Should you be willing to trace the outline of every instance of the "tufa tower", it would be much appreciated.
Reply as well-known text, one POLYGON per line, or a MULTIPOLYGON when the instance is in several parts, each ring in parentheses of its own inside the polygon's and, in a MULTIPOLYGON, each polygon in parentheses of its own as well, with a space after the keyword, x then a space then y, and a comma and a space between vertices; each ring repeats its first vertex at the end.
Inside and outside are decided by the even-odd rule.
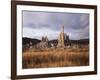
POLYGON ((66 45, 65 39, 66 40, 68 40, 66 39, 70 37, 66 35, 68 34, 65 34, 64 31, 64 26, 62 26, 61 29, 60 36, 59 34, 58 41, 58 47, 65 47, 66 45))

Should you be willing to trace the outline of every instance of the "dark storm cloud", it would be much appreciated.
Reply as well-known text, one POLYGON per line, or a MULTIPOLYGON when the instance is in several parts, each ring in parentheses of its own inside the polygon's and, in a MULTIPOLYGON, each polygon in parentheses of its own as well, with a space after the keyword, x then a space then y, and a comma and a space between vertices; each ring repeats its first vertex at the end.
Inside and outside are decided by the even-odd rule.
POLYGON ((41 12, 23 11, 23 36, 30 37, 34 38, 35 36, 39 36, 35 38, 39 38, 45 34, 46 35, 51 39, 52 39, 55 37, 56 39, 60 31, 62 26, 64 26, 65 33, 67 33, 70 37, 72 39, 80 39, 89 38, 89 14, 75 13, 62 13, 46 12, 41 12), (34 32, 34 36, 33 34, 34 32))

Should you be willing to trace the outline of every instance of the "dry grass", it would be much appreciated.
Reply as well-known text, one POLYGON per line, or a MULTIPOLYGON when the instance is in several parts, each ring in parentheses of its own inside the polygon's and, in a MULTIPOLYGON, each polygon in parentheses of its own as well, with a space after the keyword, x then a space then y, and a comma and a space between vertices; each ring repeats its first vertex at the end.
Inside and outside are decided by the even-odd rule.
POLYGON ((23 63, 22 61, 23 65, 23 68, 40 68, 55 67, 60 67, 75 66, 84 66, 89 65, 89 49, 87 48, 71 49, 66 49, 58 48, 52 49, 48 48, 50 49, 40 50, 40 49, 38 50, 32 49, 28 51, 24 52, 23 53, 23 63))

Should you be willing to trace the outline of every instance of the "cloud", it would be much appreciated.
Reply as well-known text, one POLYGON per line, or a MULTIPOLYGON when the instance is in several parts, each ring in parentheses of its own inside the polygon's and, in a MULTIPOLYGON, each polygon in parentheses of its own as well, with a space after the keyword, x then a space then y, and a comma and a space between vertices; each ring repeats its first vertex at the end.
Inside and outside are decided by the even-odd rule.
POLYGON ((80 39, 89 38, 89 14, 83 13, 85 14, 81 13, 63 13, 55 12, 57 13, 53 12, 41 12, 27 11, 23 11, 23 37, 39 38, 39 39, 43 36, 45 35, 48 36, 49 39, 52 39, 57 38, 57 37, 59 34, 62 26, 64 26, 65 33, 67 33, 69 35, 70 39, 80 39))
POLYGON ((24 28, 23 29, 23 37, 27 37, 25 36, 32 38, 42 39, 40 38, 43 36, 47 36, 49 39, 50 40, 59 38, 58 37, 59 31, 54 31, 47 28, 36 29, 26 28, 28 27, 24 28))

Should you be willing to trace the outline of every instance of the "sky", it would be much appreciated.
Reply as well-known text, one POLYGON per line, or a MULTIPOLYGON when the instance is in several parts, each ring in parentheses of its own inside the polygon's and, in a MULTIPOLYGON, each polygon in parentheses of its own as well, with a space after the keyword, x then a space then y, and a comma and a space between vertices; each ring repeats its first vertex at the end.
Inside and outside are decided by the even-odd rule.
POLYGON ((23 30, 23 37, 33 38, 40 39, 40 41, 42 36, 47 36, 49 40, 56 39, 58 39, 58 37, 61 31, 61 27, 64 26, 64 31, 68 36, 69 34, 69 38, 73 40, 85 39, 89 38, 89 14, 85 13, 71 13, 65 12, 67 13, 61 12, 41 12, 35 11, 37 12, 33 11, 23 11, 22 14, 22 20, 23 24, 22 22, 23 30))

